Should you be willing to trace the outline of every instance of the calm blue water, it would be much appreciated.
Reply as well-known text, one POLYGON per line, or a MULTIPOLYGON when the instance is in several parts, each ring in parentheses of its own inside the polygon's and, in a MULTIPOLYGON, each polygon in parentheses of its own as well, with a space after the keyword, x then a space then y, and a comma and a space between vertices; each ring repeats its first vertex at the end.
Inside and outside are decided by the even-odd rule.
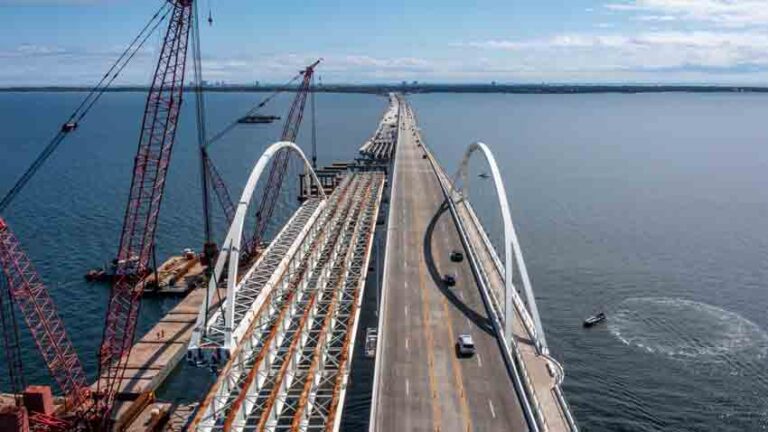
MULTIPOLYGON (((499 160, 552 352, 566 367, 565 392, 584 431, 762 431, 768 424, 768 383, 765 378, 768 321, 767 309, 768 197, 768 127, 768 97, 757 95, 445 95, 411 96, 425 139, 451 173, 468 143, 480 139, 489 144, 499 160), (608 311, 608 324, 587 331, 581 328, 581 319, 599 309, 608 311)), ((110 94, 46 166, 6 215, 48 284, 90 373, 94 373, 107 290, 83 283, 83 271, 114 256, 143 105, 143 94, 110 94)), ((0 94, 0 190, 5 190, 45 143, 80 94, 0 94)), ((158 235, 160 257, 202 243, 192 104, 186 105, 171 168, 158 235)), ((320 163, 349 158, 374 129, 386 100, 368 95, 318 95, 320 163)), ((255 159, 280 133, 277 125, 240 128, 212 149, 215 160, 236 197, 255 159)), ((214 130, 261 98, 253 94, 211 94, 208 98, 210 130, 214 130)), ((499 226, 490 186, 474 175, 468 188, 490 231, 497 233, 499 226)), ((182 400, 205 382, 198 371, 181 370, 161 396, 182 400)), ((172 300, 147 300, 143 307, 144 328, 176 302, 172 300)), ((47 380, 46 373, 34 352, 27 353, 30 381, 47 380)), ((281 218, 295 205, 288 198, 281 203, 281 218)), ((284 99, 270 112, 284 114, 288 102, 284 99)), ((472 164, 474 174, 486 170, 479 161, 472 164)), ((5 372, 0 370, 0 385, 6 385, 5 372)), ((308 133, 298 139, 306 146, 308 133)), ((220 216, 217 231, 224 235, 220 216)))

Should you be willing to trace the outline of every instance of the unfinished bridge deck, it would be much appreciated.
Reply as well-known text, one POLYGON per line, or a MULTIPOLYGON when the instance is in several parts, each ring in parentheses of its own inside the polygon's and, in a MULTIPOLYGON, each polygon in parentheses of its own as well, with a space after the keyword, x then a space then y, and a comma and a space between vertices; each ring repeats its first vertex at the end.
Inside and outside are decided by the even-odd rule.
MULTIPOLYGON (((191 423, 190 430, 212 431, 217 430, 245 431, 254 430, 324 430, 338 425, 349 369, 349 365, 372 244, 372 238, 385 178, 382 172, 373 171, 350 174, 328 199, 325 205, 317 207, 318 215, 295 240, 293 255, 286 256, 282 272, 273 272, 258 297, 263 300, 254 310, 253 318, 221 370, 219 376, 191 423)), ((259 273, 258 263, 249 274, 259 273)))

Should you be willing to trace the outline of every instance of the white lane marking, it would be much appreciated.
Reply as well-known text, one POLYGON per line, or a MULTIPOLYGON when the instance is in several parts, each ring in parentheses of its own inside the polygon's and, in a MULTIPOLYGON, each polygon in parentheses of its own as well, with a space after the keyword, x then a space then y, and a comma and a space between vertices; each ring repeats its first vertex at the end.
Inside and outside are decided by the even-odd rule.
POLYGON ((482 362, 481 357, 479 353, 476 354, 478 365, 480 367, 482 367, 482 362))
POLYGON ((464 300, 464 295, 462 291, 461 292, 460 290, 459 295, 462 301, 464 300))
POLYGON ((404 282, 404 286, 407 290, 408 286, 408 282, 406 279, 404 282))
POLYGON ((406 389, 406 395, 409 395, 410 393, 410 389, 409 380, 410 379, 406 378, 406 383, 405 381, 406 389))
POLYGON ((406 304, 404 307, 404 314, 407 318, 408 314, 408 307, 406 304))
POLYGON ((409 350, 409 338, 405 338, 405 347, 408 352, 409 350))
POLYGON ((488 401, 491 414, 493 418, 497 418, 496 417, 494 406, 491 400, 489 399, 488 401))
POLYGON ((472 325, 469 319, 470 318, 465 318, 466 320, 467 325, 470 329, 472 326, 472 325))

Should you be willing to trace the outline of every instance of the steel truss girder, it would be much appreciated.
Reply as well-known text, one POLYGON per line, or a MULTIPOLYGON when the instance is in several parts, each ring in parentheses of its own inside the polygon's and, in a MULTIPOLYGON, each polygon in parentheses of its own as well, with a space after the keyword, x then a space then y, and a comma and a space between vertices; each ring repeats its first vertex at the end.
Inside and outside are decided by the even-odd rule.
POLYGON ((225 313, 222 309, 216 310, 207 322, 205 330, 194 335, 190 345, 190 351, 195 360, 216 363, 226 360, 226 353, 241 340, 247 326, 260 306, 264 304, 267 294, 271 288, 281 283, 280 277, 285 269, 291 266, 300 256, 299 252, 311 241, 310 230, 325 206, 325 202, 317 199, 311 199, 306 201, 294 214, 259 259, 244 276, 238 284, 237 294, 234 304, 234 320, 237 327, 231 331, 235 340, 233 345, 227 342, 226 333, 225 313), (210 356, 202 352, 207 351, 210 356))
POLYGON ((274 394, 275 399, 268 413, 263 413, 261 417, 266 420, 264 430, 269 431, 293 429, 295 416, 306 403, 311 386, 311 380, 308 380, 317 366, 316 358, 323 352, 323 348, 331 341, 332 331, 336 326, 336 313, 343 287, 349 279, 351 262, 353 262, 356 249, 356 241, 359 237, 358 233, 364 223, 363 216, 366 211, 366 205, 374 187, 372 176, 367 175, 365 188, 354 199, 354 215, 347 220, 341 239, 334 248, 334 256, 329 267, 322 272, 327 276, 324 284, 319 284, 318 288, 322 297, 321 301, 315 302, 309 312, 310 324, 301 329, 299 342, 302 348, 293 352, 292 358, 286 362, 288 368, 279 391, 274 394))
MULTIPOLYGON (((190 426, 190 430, 201 430, 206 431, 223 430, 223 422, 244 385, 257 368, 254 366, 272 360, 266 356, 265 347, 273 342, 281 321, 285 319, 289 305, 294 299, 295 291, 291 291, 291 280, 297 276, 300 266, 292 266, 293 271, 282 278, 283 283, 274 287, 270 294, 268 303, 264 305, 249 329, 245 334, 241 343, 233 352, 232 357, 227 363, 197 413, 190 426)), ((314 239, 310 249, 303 248, 303 262, 307 261, 309 267, 314 266, 319 258, 315 252, 324 239, 326 233, 324 229, 336 211, 340 200, 349 188, 354 187, 348 177, 342 183, 337 190, 329 199, 328 204, 314 225, 310 235, 314 239)))
POLYGON ((318 298, 319 287, 325 285, 334 278, 342 276, 334 271, 339 264, 339 247, 348 243, 350 227, 355 225, 361 202, 360 197, 369 186, 355 177, 356 187, 346 200, 343 211, 337 214, 330 224, 331 233, 320 253, 320 259, 315 265, 307 278, 303 279, 298 290, 298 301, 293 306, 290 320, 286 319, 286 325, 281 329, 283 336, 280 344, 273 344, 268 348, 273 361, 270 368, 262 368, 260 378, 251 383, 246 392, 241 393, 242 404, 230 413, 229 420, 230 430, 238 432, 253 429, 249 426, 256 425, 256 430, 263 430, 275 423, 277 412, 283 408, 283 400, 279 397, 290 385, 294 377, 289 371, 295 369, 297 358, 295 354, 301 343, 307 341, 303 334, 308 325, 314 318, 311 313, 318 298))
POLYGON ((346 179, 329 200, 329 204, 318 218, 307 237, 313 239, 312 245, 301 248, 302 262, 291 266, 280 279, 281 283, 271 288, 268 297, 205 400, 191 425, 190 430, 212 431, 291 430, 330 430, 336 425, 343 398, 343 390, 347 377, 362 292, 372 245, 372 237, 384 180, 383 173, 369 172, 354 175, 346 179))
POLYGON ((341 295, 337 314, 334 321, 336 325, 331 335, 329 343, 324 347, 324 360, 320 368, 322 372, 316 379, 317 385, 310 390, 310 396, 305 409, 307 414, 297 413, 294 420, 301 430, 338 430, 340 423, 340 417, 354 344, 354 340, 359 319, 360 306, 370 257, 373 244, 373 234, 384 182, 383 173, 370 173, 377 177, 375 193, 370 196, 366 211, 361 216, 362 228, 358 231, 353 258, 348 267, 349 271, 341 295), (297 420, 300 415, 305 415, 304 419, 297 420))

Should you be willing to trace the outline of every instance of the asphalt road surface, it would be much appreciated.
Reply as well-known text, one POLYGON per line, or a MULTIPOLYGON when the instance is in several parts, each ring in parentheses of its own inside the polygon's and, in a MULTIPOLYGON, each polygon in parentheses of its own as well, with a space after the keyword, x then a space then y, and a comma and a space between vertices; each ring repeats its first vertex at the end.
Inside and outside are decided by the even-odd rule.
POLYGON ((480 293, 466 259, 459 263, 450 261, 450 251, 459 250, 464 253, 461 242, 434 171, 417 143, 413 121, 404 109, 404 128, 396 155, 397 177, 393 186, 390 211, 394 213, 391 221, 385 271, 386 284, 382 307, 383 327, 381 331, 380 380, 377 391, 374 431, 524 431, 528 430, 517 396, 505 366, 498 343, 492 331, 480 293), (473 357, 459 358, 456 353, 456 340, 460 334, 472 334, 477 352, 473 357), (447 288, 440 278, 447 273, 455 275, 457 284, 447 288))

